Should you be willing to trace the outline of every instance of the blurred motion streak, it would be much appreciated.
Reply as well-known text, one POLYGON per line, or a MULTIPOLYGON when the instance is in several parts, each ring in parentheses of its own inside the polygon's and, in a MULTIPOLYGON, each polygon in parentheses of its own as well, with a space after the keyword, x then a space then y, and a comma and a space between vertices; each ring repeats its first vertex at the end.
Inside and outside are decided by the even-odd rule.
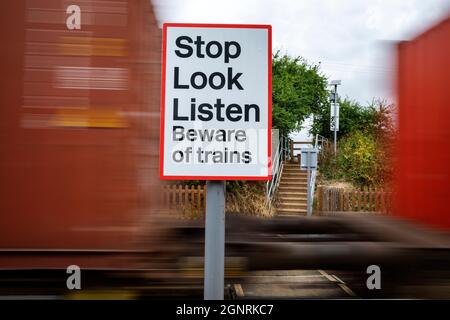
MULTIPOLYGON (((0 133, 1 154, 0 161, 0 249, 5 250, 106 250, 135 250, 146 219, 160 208, 158 165, 160 71, 160 33, 150 2, 146 0, 118 0, 110 1, 82 0, 78 1, 56 0, 1 1, 2 19, 6 26, 0 30, 3 43, 0 62, 2 67, 0 133), (79 6, 81 11, 81 28, 70 30, 65 23, 70 15, 65 10, 72 4, 79 6)), ((36 259, 1 255, 0 267, 54 267, 63 268, 70 259, 50 259, 41 255, 36 259)), ((104 267, 112 264, 107 258, 91 258, 78 260, 81 267, 104 267)))
POLYGON ((126 46, 126 40, 118 38, 95 38, 87 36, 85 37, 61 37, 60 51, 63 55, 76 56, 117 56, 119 57, 127 55, 126 46))
POLYGON ((400 43, 398 47, 398 62, 397 83, 399 118, 398 123, 399 135, 397 151, 398 159, 396 173, 397 190, 396 205, 396 214, 414 221, 450 231, 450 127, 448 122, 450 114, 449 104, 450 74, 450 16, 443 21, 412 40, 400 43))
POLYGON ((104 68, 82 67, 58 67, 55 71, 55 79, 56 77, 55 88, 74 89, 101 90, 126 90, 128 79, 127 70, 123 68, 104 68))

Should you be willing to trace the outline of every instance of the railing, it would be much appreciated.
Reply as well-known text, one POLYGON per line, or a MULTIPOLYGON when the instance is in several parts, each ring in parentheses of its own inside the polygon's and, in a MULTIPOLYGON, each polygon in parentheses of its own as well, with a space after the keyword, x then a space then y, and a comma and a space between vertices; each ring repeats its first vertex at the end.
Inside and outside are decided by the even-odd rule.
POLYGON ((277 190, 284 165, 283 162, 286 157, 286 147, 288 144, 287 138, 282 137, 276 151, 275 155, 273 159, 272 170, 272 179, 267 181, 266 186, 266 199, 265 204, 267 209, 270 210, 272 203, 273 196, 277 190))
MULTIPOLYGON (((324 144, 328 143, 328 140, 324 137, 317 134, 314 141, 293 141, 286 137, 282 137, 278 146, 273 160, 272 173, 272 179, 266 183, 266 208, 270 210, 274 196, 278 188, 284 164, 284 160, 295 161, 297 158, 300 163, 300 154, 295 154, 296 151, 301 151, 301 145, 308 145, 313 146, 320 151, 324 144)), ((317 171, 315 168, 311 173, 310 180, 311 181, 310 188, 310 203, 313 203, 315 183, 317 171)))
POLYGON ((305 145, 309 146, 313 146, 313 142, 311 141, 294 141, 290 139, 289 140, 289 148, 290 146, 289 159, 291 161, 296 161, 300 162, 300 152, 304 147, 305 145), (298 151, 297 155, 296 152, 296 151, 298 151))
POLYGON ((164 185, 163 188, 163 202, 166 208, 170 210, 179 211, 183 213, 183 216, 195 218, 195 217, 199 217, 204 215, 206 204, 206 185, 196 185, 198 186, 190 185, 164 185))
POLYGON ((387 213, 391 212, 392 192, 376 189, 363 189, 361 190, 322 186, 318 188, 318 204, 317 209, 321 212, 339 211, 356 212, 376 212, 387 213))
MULTIPOLYGON (((308 193, 310 198, 309 199, 310 206, 311 206, 309 210, 312 210, 314 199, 315 184, 316 180, 317 172, 317 168, 315 168, 311 170, 311 171, 309 187, 310 189, 308 193)), ((314 144, 314 148, 318 150, 318 153, 320 153, 322 146, 328 144, 328 139, 318 134, 316 134, 314 144)))
POLYGON ((329 142, 328 139, 318 134, 316 134, 315 139, 314 147, 319 149, 320 151, 322 148, 322 146, 324 146, 328 145, 329 142))
POLYGON ((290 158, 290 147, 291 139, 288 138, 288 137, 284 137, 282 138, 282 142, 281 144, 283 149, 282 154, 283 158, 281 159, 286 160, 290 158))

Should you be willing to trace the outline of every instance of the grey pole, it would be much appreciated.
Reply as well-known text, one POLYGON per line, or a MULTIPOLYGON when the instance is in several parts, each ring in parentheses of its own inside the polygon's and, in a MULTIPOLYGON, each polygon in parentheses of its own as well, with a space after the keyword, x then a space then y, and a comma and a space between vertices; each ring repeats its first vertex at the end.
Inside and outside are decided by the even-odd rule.
POLYGON ((224 277, 225 231, 225 181, 206 181, 206 207, 205 230, 205 249, 204 272, 204 300, 224 300, 224 277))
POLYGON ((310 167, 310 159, 311 155, 309 151, 307 154, 306 164, 307 166, 307 216, 311 216, 311 181, 310 174, 311 176, 310 167))
POLYGON ((335 85, 334 105, 334 122, 335 120, 334 129, 334 154, 336 157, 337 143, 337 131, 336 114, 337 110, 336 106, 337 100, 337 85, 335 85))

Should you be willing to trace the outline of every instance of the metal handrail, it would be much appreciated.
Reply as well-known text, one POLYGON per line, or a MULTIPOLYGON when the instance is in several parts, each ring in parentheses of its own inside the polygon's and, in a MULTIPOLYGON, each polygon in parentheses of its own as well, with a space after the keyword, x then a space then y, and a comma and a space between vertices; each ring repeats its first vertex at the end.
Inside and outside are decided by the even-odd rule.
POLYGON ((286 152, 285 139, 286 138, 282 137, 278 146, 276 153, 274 157, 274 162, 272 168, 272 179, 267 181, 266 186, 266 203, 265 201, 266 208, 270 210, 272 203, 273 194, 276 192, 284 165, 283 161, 286 156, 285 152, 286 152))
POLYGON ((318 134, 316 134, 315 139, 314 147, 316 148, 323 147, 321 146, 328 143, 328 139, 318 134), (320 147, 319 145, 320 142, 320 147))
MULTIPOLYGON (((315 168, 311 170, 310 181, 310 185, 309 183, 310 189, 310 193, 309 191, 311 208, 313 207, 314 193, 315 189, 315 185, 317 173, 317 169, 315 168)), ((323 145, 328 143, 328 139, 318 134, 316 134, 314 144, 314 148, 318 149, 319 154, 321 150, 323 145)))

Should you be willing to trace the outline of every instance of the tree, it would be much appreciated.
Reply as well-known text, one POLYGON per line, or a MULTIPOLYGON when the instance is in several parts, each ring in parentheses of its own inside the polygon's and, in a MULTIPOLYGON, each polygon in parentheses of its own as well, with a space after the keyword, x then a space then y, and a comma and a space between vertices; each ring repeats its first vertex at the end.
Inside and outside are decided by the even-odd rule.
POLYGON ((299 129, 300 123, 311 114, 316 113, 320 110, 322 105, 327 103, 328 95, 326 88, 327 84, 327 80, 325 76, 321 74, 318 65, 310 65, 303 58, 299 57, 293 58, 287 55, 281 55, 279 51, 273 55, 272 68, 272 102, 272 117, 273 127, 278 129, 285 135, 294 130, 299 129))
MULTIPOLYGON (((321 153, 321 174, 324 179, 345 181, 364 186, 383 185, 389 182, 392 176, 393 141, 395 134, 393 116, 393 105, 389 105, 383 100, 375 100, 368 106, 364 107, 347 99, 340 102, 340 126, 337 158, 331 148, 325 148, 321 153)), ((329 108, 323 108, 319 114, 315 117, 312 131, 329 138, 333 135, 329 128, 329 108)))

